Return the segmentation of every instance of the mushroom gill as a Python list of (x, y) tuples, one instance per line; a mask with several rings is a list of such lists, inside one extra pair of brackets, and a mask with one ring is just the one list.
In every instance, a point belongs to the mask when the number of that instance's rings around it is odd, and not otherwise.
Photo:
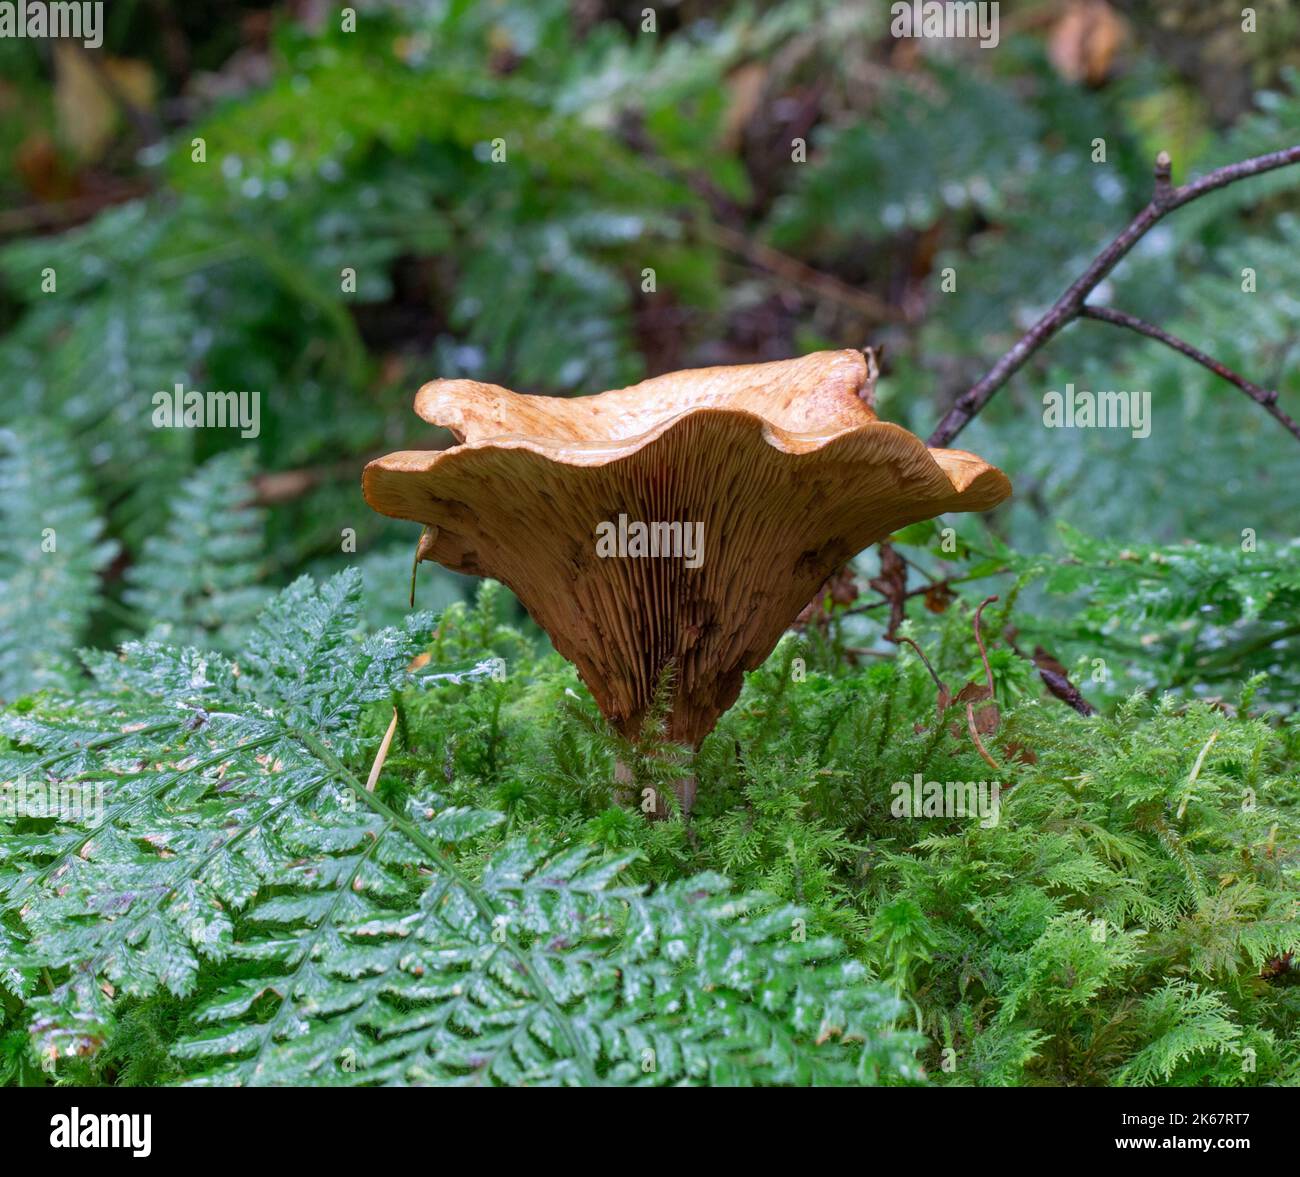
[(414, 407), (423, 420), (449, 428), (460, 444), (443, 451), (400, 451), (371, 462), (362, 475), (365, 499), (377, 512), (426, 525), (418, 554), (462, 573), (492, 577), (506, 584), (580, 674), (607, 719), (634, 740), (667, 672), (672, 675), (668, 738), (694, 750), (738, 696), (744, 673), (757, 667), (831, 572), (864, 548), (906, 525), (948, 512), (987, 510), (1009, 496), (1010, 484), (1002, 472), (962, 450), (931, 450), (904, 428), (878, 419), (869, 405), (872, 389), (864, 354), (846, 349), (780, 362), (677, 372), (593, 396), (565, 399), (525, 395), (469, 380), (437, 380), (420, 389)]

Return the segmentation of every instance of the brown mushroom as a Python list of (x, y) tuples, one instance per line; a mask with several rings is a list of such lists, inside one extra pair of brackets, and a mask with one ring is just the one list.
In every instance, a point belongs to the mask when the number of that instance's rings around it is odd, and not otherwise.
[[(672, 677), (667, 736), (693, 751), (736, 699), (745, 672), (758, 667), (828, 574), (865, 547), (908, 524), (947, 512), (988, 510), (1010, 494), (1008, 478), (972, 453), (928, 448), (914, 434), (875, 417), (868, 365), (862, 353), (846, 349), (772, 363), (681, 371), (594, 396), (566, 399), (524, 395), (470, 380), (435, 380), (419, 390), (414, 407), (422, 419), (450, 429), (459, 444), (444, 451), (401, 451), (369, 463), (362, 478), (366, 501), (380, 513), (425, 524), (418, 555), (459, 572), (492, 577), (506, 584), (580, 674), (606, 718), (624, 735), (635, 740), (666, 673)], [(689, 804), (691, 788), (685, 783), (678, 795)]]

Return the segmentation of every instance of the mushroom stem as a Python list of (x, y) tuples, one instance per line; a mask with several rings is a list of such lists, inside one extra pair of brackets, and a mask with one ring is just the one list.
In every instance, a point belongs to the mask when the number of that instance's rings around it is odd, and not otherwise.
[[(619, 804), (641, 810), (649, 820), (661, 820), (672, 816), (674, 807), (662, 783), (642, 779), (639, 783), (635, 767), (619, 758), (615, 765), (615, 799)], [(693, 810), (697, 789), (696, 777), (691, 773), (672, 781), (670, 786), (677, 810), (688, 818)]]

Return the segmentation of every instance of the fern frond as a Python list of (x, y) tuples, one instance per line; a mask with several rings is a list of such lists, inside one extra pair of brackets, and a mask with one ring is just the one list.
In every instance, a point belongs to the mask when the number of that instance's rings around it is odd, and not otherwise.
[(112, 1037), (116, 997), (203, 996), (176, 1051), (191, 1081), (205, 1083), (869, 1083), (921, 1077), (909, 1056), (917, 1040), (892, 1028), (902, 1006), (832, 939), (803, 935), (800, 910), (757, 895), (734, 895), (720, 876), (697, 875), (648, 894), (616, 883), (631, 859), (514, 840), (492, 852), (476, 878), (463, 858), (501, 815), (447, 802), (419, 782), (394, 805), (367, 790), (345, 763), (362, 752), (361, 708), (414, 681), (408, 667), (432, 620), (425, 614), (369, 637), (359, 633), (360, 575), (353, 570), (317, 589), (304, 579), (283, 592), (263, 612), (234, 664), (222, 656), (140, 642), (89, 660), (98, 706), (73, 715), (59, 702), (0, 718), (0, 731), (20, 748), (3, 754), (5, 774), (64, 787), (103, 788), (103, 812), (83, 821), (60, 813), (50, 828), (11, 834), (0, 868), (0, 903), (27, 939), (18, 963), (53, 977), (52, 991), (28, 995), (34, 1040), (47, 1056), (92, 1055)]
[(227, 451), (208, 460), (186, 479), (174, 498), (165, 532), (146, 539), (140, 561), (127, 571), (126, 603), (152, 622), (148, 637), (175, 645), (234, 649), (270, 594), (260, 584), (265, 512), (251, 505), (251, 457), (246, 451)]
[(9, 701), (24, 693), (56, 685), (67, 685), (76, 668), (70, 654), (84, 638), (86, 625), (100, 597), (99, 572), (113, 556), (117, 545), (103, 537), (103, 525), (87, 490), (85, 477), (69, 443), (49, 426), (28, 423), (0, 432), (0, 701)]
[(1215, 993), (1203, 990), (1190, 981), (1171, 981), (1148, 995), (1142, 1002), (1138, 1015), (1150, 1037), (1148, 1043), (1116, 1075), (1117, 1082), (1133, 1085), (1149, 1085), (1171, 1082), (1185, 1064), (1208, 1052), (1226, 1053), (1235, 1058), (1242, 1031), (1225, 1002)]

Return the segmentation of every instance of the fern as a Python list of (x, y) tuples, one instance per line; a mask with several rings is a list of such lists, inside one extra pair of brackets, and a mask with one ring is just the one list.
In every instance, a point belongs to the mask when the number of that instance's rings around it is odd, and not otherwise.
[[(1285, 36), (1243, 39), (1252, 77), (1279, 81), (1238, 118), (1195, 84), (1171, 86), (1137, 17), (1119, 71), (1100, 86), (1067, 81), (1044, 49), (1064, 26), (1017, 23), (995, 53), (890, 38), (888, 6), (785, 0), (710, 15), (659, 5), (653, 33), (633, 10), (550, 1), (436, 5), (372, 0), (356, 24), (274, 21), (266, 78), (211, 107), (129, 19), (108, 30), (109, 47), (200, 97), (191, 122), (132, 156), (126, 136), (93, 162), (45, 150), (65, 129), (36, 54), (2, 43), (9, 240), (0, 248), (0, 703), (0, 1084), (898, 1083), (920, 1074), (941, 1085), (1300, 1084), (1297, 896), (1300, 735), (1300, 688), (1300, 548), (1291, 542), (1290, 438), (1210, 373), (1150, 340), (1080, 322), (1021, 369), (961, 440), (1014, 474), (1017, 496), (986, 519), (917, 525), (900, 538), (937, 580), (1002, 594), (984, 620), (1002, 724), (986, 741), (1004, 787), (998, 824), (893, 814), (891, 783), (990, 776), (957, 713), (936, 723), (935, 686), (914, 654), (880, 641), (881, 608), (866, 596), (788, 636), (694, 757), (695, 814), (652, 822), (620, 803), (617, 778), (665, 790), (684, 773), (679, 752), (620, 738), (508, 593), (421, 568), (416, 599), (441, 615), (405, 617), (411, 535), (361, 507), (354, 476), (368, 454), (440, 441), (411, 434), (410, 389), (437, 374), (570, 394), (628, 382), (650, 371), (884, 342), (881, 414), (923, 434), (1151, 193), (1151, 157), (1170, 149), (1177, 180), (1284, 143), (1300, 112)], [(1295, 173), (1281, 169), (1192, 203), (1147, 236), (1097, 295), (1171, 329), (1294, 404), (1300, 223), (1285, 207)], [(263, 389), (262, 435), (241, 461), (213, 431), (150, 429), (153, 392), (185, 387)], [(1040, 396), (1065, 384), (1152, 390), (1152, 434), (1042, 429)], [(910, 598), (906, 627), (953, 689), (984, 676), (966, 605), (940, 589)], [(1085, 719), (1050, 697), (1027, 654), (1041, 643), (1101, 712)], [(235, 42), (185, 27), (196, 60), (217, 67)], [(65, 232), (61, 218), (147, 188)], [(388, 754), (371, 792), (363, 784), (382, 739)], [(249, 505), (254, 468), (272, 506)]]
[(71, 653), (84, 638), (87, 623), (100, 598), (99, 573), (113, 556), (117, 545), (103, 537), (103, 525), (90, 498), (82, 468), (67, 440), (50, 427), (29, 422), (0, 432), (0, 594), (0, 702), (49, 686), (67, 685), (76, 672)]
[(146, 539), (140, 561), (128, 571), (125, 601), (143, 617), (154, 620), (147, 637), (163, 642), (231, 650), (258, 613), (269, 592), (257, 584), (265, 538), (263, 530), (264, 511), (249, 505), (253, 491), (249, 479), (251, 461), (245, 451), (230, 451), (210, 459), (185, 481), (175, 497), (165, 533)]
[(37, 305), (4, 344), (18, 411), (46, 415), (58, 410), (70, 429), (85, 439), (98, 464), (110, 464), (119, 478), (145, 457), (187, 457), (190, 443), (185, 431), (149, 429), (153, 394), (188, 378), (197, 326), (188, 301), (153, 278), (136, 280), (128, 273), (101, 283), (86, 293), (70, 326), (67, 305), (50, 300)]
[[(217, 990), (193, 1011), (194, 1029), (175, 1046), (189, 1081), (231, 1083), (551, 1082), (873, 1082), (920, 1076), (909, 1060), (913, 1039), (890, 1028), (901, 1007), (830, 939), (799, 934), (799, 910), (755, 896), (734, 895), (717, 875), (684, 879), (649, 895), (616, 882), (631, 860), (510, 840), (474, 876), (461, 858), (469, 843), (501, 820), (499, 814), (450, 804), (418, 782), (409, 792), (368, 791), (345, 764), (362, 750), (358, 725), (364, 705), (412, 683), (408, 665), (432, 619), (417, 613), (401, 628), (359, 638), (359, 573), (346, 573), (317, 590), (301, 580), (269, 604), (233, 665), (219, 655), (130, 642), (121, 655), (86, 656), (95, 683), (74, 714), (60, 701), (0, 719), (16, 750), (3, 755), (5, 779), (105, 789), (102, 822), (41, 825), (21, 816), (0, 866), (0, 892), (11, 930), (29, 941), (17, 955), (36, 1044), (48, 1058), (93, 1055), (113, 1036), (114, 999)], [(37, 970), (55, 979), (44, 993), (31, 989)]]
[(1069, 639), (1093, 653), (1110, 650), (1125, 662), (1138, 685), (1181, 687), (1196, 683), (1204, 689), (1240, 681), (1254, 672), (1268, 672), (1267, 691), (1274, 700), (1293, 702), (1300, 696), (1300, 685), (1292, 671), (1300, 644), (1300, 542), (1231, 546), (1188, 543), (1172, 545), (1124, 544), (1096, 540), (1063, 525), (1062, 530), (1068, 556), (1059, 562), (1012, 560), (1013, 565), (1044, 575), (1045, 587), (1052, 593), (1084, 598)]
[(1147, 1025), (1151, 1039), (1115, 1077), (1120, 1084), (1146, 1085), (1172, 1083), (1189, 1063), (1208, 1053), (1229, 1057), (1236, 1063), (1242, 1031), (1225, 1002), (1216, 994), (1204, 991), (1189, 981), (1171, 981), (1143, 999), (1139, 1016)]

